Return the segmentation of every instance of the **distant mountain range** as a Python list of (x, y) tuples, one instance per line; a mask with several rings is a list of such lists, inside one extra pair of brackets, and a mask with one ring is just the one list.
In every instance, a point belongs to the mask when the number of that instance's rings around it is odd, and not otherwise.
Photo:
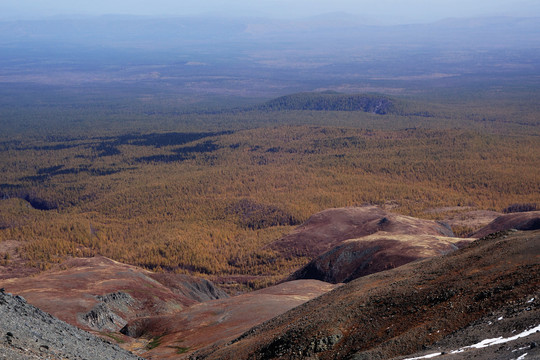
[(360, 18), (345, 14), (336, 13), (300, 20), (278, 20), (259, 18), (175, 17), (162, 18), (127, 16), (114, 16), (63, 18), (53, 18), (44, 20), (0, 21), (0, 45), (7, 46), (28, 42), (88, 45), (98, 45), (153, 50), (171, 50), (181, 46), (190, 47), (207, 45), (224, 45), (231, 48), (278, 50), (276, 47), (289, 48), (318, 45), (318, 50), (349, 47), (354, 49), (369, 46), (390, 46), (403, 47), (420, 46), (469, 48), (476, 45), (482, 48), (499, 47), (521, 48), (525, 46), (537, 46), (540, 32), (540, 17), (522, 18), (500, 17), (460, 19), (448, 19), (434, 23), (402, 25), (377, 25)]

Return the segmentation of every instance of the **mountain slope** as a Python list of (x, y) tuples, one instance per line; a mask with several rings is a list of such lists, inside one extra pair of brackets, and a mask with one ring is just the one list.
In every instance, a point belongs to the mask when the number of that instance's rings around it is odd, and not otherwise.
[(6, 290), (23, 296), (32, 304), (64, 321), (87, 330), (106, 331), (118, 331), (130, 320), (144, 315), (167, 314), (186, 308), (201, 301), (229, 297), (223, 291), (206, 280), (184, 275), (170, 274), (156, 274), (137, 267), (119, 263), (104, 257), (73, 259), (63, 264), (64, 270), (47, 271), (32, 277), (8, 279), (1, 282)]
[[(343, 358), (366, 359), (385, 359), (415, 353), (499, 309), (504, 308), (510, 309), (518, 302), (529, 297), (538, 296), (540, 287), (540, 231), (499, 233), (479, 240), (467, 247), (451, 254), (408, 264), (398, 268), (357, 279), (265, 323), (254, 328), (224, 347), (206, 349), (195, 354), (192, 359), (328, 359)], [(538, 326), (538, 311), (529, 313), (527, 326)]]
[(471, 237), (482, 237), (492, 233), (511, 229), (526, 230), (535, 230), (540, 229), (540, 211), (532, 211), (528, 212), (522, 212), (503, 215), (496, 218), (489, 224), (473, 233)]
[(24, 298), (5, 293), (0, 291), (0, 331), (2, 335), (0, 342), (0, 358), (14, 360), (43, 359), (76, 359), (99, 360), (103, 359), (130, 360), (142, 359), (104, 340), (98, 338), (93, 335), (61, 321), (27, 303)]
[(176, 359), (186, 357), (194, 351), (210, 345), (218, 346), (237, 337), (250, 328), (270, 319), (335, 288), (335, 285), (313, 280), (302, 280), (285, 283), (249, 293), (229, 298), (197, 304), (174, 314), (139, 318), (130, 322), (121, 332), (133, 337), (159, 338), (159, 345), (143, 354), (147, 359)]
[(318, 256), (349, 239), (354, 239), (373, 234), (379, 231), (395, 234), (422, 235), (447, 236), (453, 236), (453, 232), (445, 225), (432, 221), (419, 219), (387, 212), (377, 206), (366, 206), (362, 207), (353, 207), (328, 209), (313, 215), (303, 224), (287, 235), (269, 245), (269, 247), (287, 256), (304, 256), (310, 258)]
[(305, 279), (315, 279), (332, 283), (348, 282), (362, 276), (394, 268), (419, 259), (438, 256), (455, 251), (460, 247), (466, 246), (472, 239), (466, 239), (428, 235), (415, 235), (393, 234), (382, 232), (377, 233), (357, 239), (348, 240), (316, 258), (289, 276), (288, 280)]

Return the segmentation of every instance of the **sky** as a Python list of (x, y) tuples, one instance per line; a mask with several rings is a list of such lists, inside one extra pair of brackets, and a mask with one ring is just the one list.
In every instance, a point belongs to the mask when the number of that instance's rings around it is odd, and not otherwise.
[(58, 16), (79, 15), (99, 15), (116, 14), (162, 16), (205, 15), (219, 15), (231, 17), (246, 16), (281, 18), (304, 18), (332, 12), (342, 12), (393, 23), (430, 22), (451, 17), (504, 16), (540, 16), (540, 0), (534, 0), (89, 0), (0, 0), (0, 19), (6, 20), (29, 19)]

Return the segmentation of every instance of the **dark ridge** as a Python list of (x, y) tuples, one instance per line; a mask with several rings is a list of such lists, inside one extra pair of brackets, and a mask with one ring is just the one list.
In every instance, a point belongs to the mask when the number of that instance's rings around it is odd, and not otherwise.
[(80, 144), (60, 144), (39, 146), (21, 148), (17, 150), (29, 150), (27, 149), (42, 151), (56, 150), (60, 150), (78, 147), (82, 145)]
[(135, 169), (134, 167), (124, 168), (91, 168), (92, 165), (84, 164), (76, 168), (64, 168), (64, 165), (60, 165), (44, 168), (39, 169), (37, 172), (38, 175), (28, 176), (20, 178), (21, 181), (37, 182), (37, 183), (46, 181), (47, 180), (54, 176), (87, 173), (93, 176), (102, 176), (114, 174), (126, 170), (130, 170)]
[(516, 227), (518, 231), (519, 230), (526, 231), (531, 231), (540, 229), (540, 218), (534, 218), (527, 221), (525, 222)]
[(182, 147), (172, 150), (176, 153), (181, 154), (202, 153), (212, 152), (217, 150), (221, 148), (212, 141), (205, 141), (205, 142), (191, 146)]
[(313, 142), (313, 147), (317, 149), (324, 148), (336, 149), (351, 148), (355, 148), (364, 149), (367, 147), (365, 139), (363, 139), (360, 137), (348, 136), (350, 137), (344, 137), (331, 139), (317, 140)]
[(382, 115), (396, 111), (393, 100), (387, 97), (380, 95), (356, 94), (351, 95), (328, 92), (320, 93), (298, 93), (277, 98), (259, 106), (258, 110), (269, 111), (304, 110), (321, 111), (360, 111)]
[(140, 162), (147, 162), (145, 163), (154, 162), (160, 162), (165, 163), (180, 162), (188, 159), (193, 157), (191, 157), (185, 156), (181, 154), (176, 154), (172, 155), (156, 155), (137, 158), (136, 157), (135, 161)]
[(55, 166), (43, 168), (38, 169), (37, 174), (41, 175), (42, 174), (51, 174), (55, 173), (64, 167), (64, 165), (58, 165), (56, 166)]
[(4, 184), (0, 184), (0, 199), (18, 198), (22, 199), (26, 201), (34, 208), (38, 210), (53, 210), (58, 208), (58, 203), (54, 201), (44, 199), (39, 197), (25, 189), (20, 185)]
[[(117, 147), (120, 145), (153, 146), (157, 148), (168, 146), (182, 145), (208, 137), (218, 136), (232, 133), (232, 131), (222, 131), (220, 132), (203, 132), (189, 133), (173, 132), (161, 133), (139, 134), (128, 134), (115, 137), (101, 137), (90, 139), (90, 143), (78, 143), (74, 144), (69, 142), (76, 141), (80, 141), (80, 138), (65, 138), (63, 143), (58, 143), (49, 145), (22, 147), (17, 148), (17, 150), (60, 150), (84, 146), (92, 145), (93, 149), (99, 152), (98, 156), (109, 156), (121, 154)], [(58, 138), (47, 137), (46, 142), (59, 142)], [(19, 145), (21, 142), (13, 143), (14, 144)], [(9, 145), (5, 142), (6, 146)]]

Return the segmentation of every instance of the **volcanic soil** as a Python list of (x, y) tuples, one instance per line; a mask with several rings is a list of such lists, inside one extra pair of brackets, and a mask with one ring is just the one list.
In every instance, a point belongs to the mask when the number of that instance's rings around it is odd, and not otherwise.
[(133, 321), (121, 331), (133, 337), (143, 337), (156, 339), (159, 345), (149, 351), (141, 352), (146, 359), (175, 359), (186, 358), (194, 351), (210, 345), (221, 346), (251, 328), (306, 302), (337, 287), (331, 284), (314, 280), (300, 280), (285, 283), (249, 293), (225, 299), (206, 302), (194, 305), (189, 308), (175, 314), (142, 318)]
[(184, 309), (201, 301), (229, 297), (224, 292), (206, 280), (184, 275), (170, 274), (156, 274), (137, 267), (120, 263), (104, 257), (72, 259), (62, 264), (62, 270), (46, 271), (31, 277), (6, 279), (2, 281), (2, 286), (8, 291), (22, 296), (31, 304), (53, 315), (62, 320), (86, 330), (105, 331), (116, 331), (123, 327), (128, 321), (144, 315), (167, 314)]

